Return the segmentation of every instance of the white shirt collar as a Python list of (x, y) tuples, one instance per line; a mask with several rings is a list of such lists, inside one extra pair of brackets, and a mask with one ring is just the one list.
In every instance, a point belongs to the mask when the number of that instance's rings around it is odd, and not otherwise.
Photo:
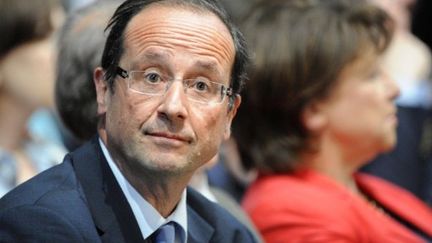
[(182, 228), (177, 227), (176, 236), (176, 243), (185, 243), (187, 238), (187, 213), (186, 198), (187, 194), (186, 189), (183, 191), (182, 196), (176, 208), (171, 215), (166, 218), (160, 215), (156, 209), (139, 194), (136, 190), (127, 180), (120, 171), (115, 163), (106, 147), (99, 137), (99, 142), (103, 153), (107, 161), (129, 204), (137, 221), (144, 239), (146, 239), (162, 225), (171, 221), (176, 222)]

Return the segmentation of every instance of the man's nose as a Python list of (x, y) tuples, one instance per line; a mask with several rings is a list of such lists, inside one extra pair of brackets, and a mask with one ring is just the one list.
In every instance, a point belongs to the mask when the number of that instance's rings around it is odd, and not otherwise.
[(183, 82), (173, 81), (162, 98), (161, 103), (158, 109), (158, 112), (163, 114), (171, 120), (181, 119), (185, 119), (187, 116), (187, 107), (189, 104), (186, 95), (184, 91)]

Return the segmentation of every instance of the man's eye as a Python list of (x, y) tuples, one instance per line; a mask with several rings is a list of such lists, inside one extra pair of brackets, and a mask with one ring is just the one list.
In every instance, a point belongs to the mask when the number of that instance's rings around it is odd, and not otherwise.
[(154, 73), (149, 73), (145, 74), (144, 78), (145, 80), (146, 81), (150, 83), (157, 83), (162, 81), (161, 75), (157, 73), (156, 73), (152, 72)]
[(209, 90), (209, 86), (206, 82), (202, 81), (196, 81), (194, 84), (194, 88), (199, 91), (207, 91)]

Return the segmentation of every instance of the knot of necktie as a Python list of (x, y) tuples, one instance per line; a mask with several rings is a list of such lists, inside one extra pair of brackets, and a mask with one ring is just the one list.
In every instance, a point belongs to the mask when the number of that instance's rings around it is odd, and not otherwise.
[(175, 229), (176, 227), (174, 222), (169, 222), (169, 223), (162, 225), (154, 234), (154, 242), (157, 243), (174, 243), (175, 241)]

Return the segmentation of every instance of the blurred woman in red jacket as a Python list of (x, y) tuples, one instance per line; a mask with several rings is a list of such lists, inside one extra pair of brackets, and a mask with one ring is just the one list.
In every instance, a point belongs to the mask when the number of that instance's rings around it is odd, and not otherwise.
[(420, 242), (432, 239), (432, 210), (408, 192), (379, 178), (358, 173), (357, 169), (378, 154), (390, 150), (395, 145), (397, 120), (394, 102), (400, 91), (394, 81), (383, 72), (381, 59), (392, 37), (393, 23), (385, 12), (363, 1), (299, 1), (288, 1), (268, 2), (255, 9), (245, 21), (243, 30), (255, 55), (255, 65), (251, 68), (249, 81), (233, 130), (242, 158), (249, 158), (260, 172), (260, 176), (249, 188), (244, 198), (243, 205), (267, 242)]

